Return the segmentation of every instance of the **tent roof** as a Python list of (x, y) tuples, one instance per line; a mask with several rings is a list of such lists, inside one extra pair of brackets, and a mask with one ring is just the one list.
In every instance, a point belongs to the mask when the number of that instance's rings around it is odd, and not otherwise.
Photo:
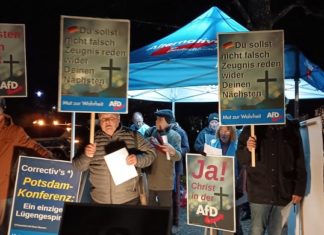
[[(146, 46), (131, 52), (130, 59), (129, 98), (160, 101), (175, 102), (211, 102), (218, 101), (217, 57), (217, 33), (222, 32), (243, 32), (248, 30), (242, 26), (216, 7), (213, 7), (183, 27), (171, 34), (161, 39)], [(305, 58), (301, 52), (296, 53), (294, 48), (288, 47), (285, 51), (285, 62), (287, 69), (285, 71), (286, 78), (295, 78), (298, 71), (299, 75), (306, 75), (308, 68), (304, 69), (305, 65)], [(316, 89), (324, 90), (324, 86), (315, 88), (309, 85), (308, 80), (300, 85), (299, 98), (324, 98), (324, 93)], [(286, 81), (286, 94), (290, 99), (294, 98), (294, 86), (290, 81)], [(296, 65), (296, 58), (298, 58), (298, 65)], [(302, 62), (303, 69), (299, 69)]]
[(130, 75), (129, 90), (154, 89), (159, 88), (182, 87), (190, 86), (213, 85), (217, 85), (217, 70), (215, 69), (217, 64), (217, 45), (216, 38), (218, 32), (235, 32), (246, 31), (248, 30), (236, 22), (226, 14), (216, 7), (212, 7), (206, 12), (185, 26), (173, 33), (153, 43), (132, 52), (130, 56)]

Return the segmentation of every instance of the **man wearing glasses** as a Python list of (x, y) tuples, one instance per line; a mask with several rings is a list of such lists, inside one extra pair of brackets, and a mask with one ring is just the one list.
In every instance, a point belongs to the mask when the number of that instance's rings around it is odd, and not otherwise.
[(139, 205), (139, 193), (137, 189), (137, 177), (120, 184), (116, 185), (113, 180), (111, 173), (105, 161), (104, 156), (123, 148), (126, 148), (129, 154), (126, 159), (127, 165), (133, 165), (138, 168), (143, 168), (149, 166), (153, 162), (156, 157), (155, 149), (139, 134), (122, 125), (120, 119), (120, 115), (113, 113), (99, 113), (100, 130), (96, 131), (94, 142), (87, 145), (82, 154), (73, 159), (73, 164), (78, 170), (85, 171), (89, 169), (90, 173), (89, 178), (91, 185), (91, 198), (95, 203), (110, 204), (118, 204)]

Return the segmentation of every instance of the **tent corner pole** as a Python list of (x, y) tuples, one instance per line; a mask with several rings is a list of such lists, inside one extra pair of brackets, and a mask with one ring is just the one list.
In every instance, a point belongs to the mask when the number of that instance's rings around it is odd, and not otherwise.
[(172, 101), (172, 112), (175, 117), (175, 101)]
[(296, 76), (294, 80), (295, 82), (295, 92), (294, 107), (294, 117), (295, 119), (299, 119), (299, 78), (297, 77)]

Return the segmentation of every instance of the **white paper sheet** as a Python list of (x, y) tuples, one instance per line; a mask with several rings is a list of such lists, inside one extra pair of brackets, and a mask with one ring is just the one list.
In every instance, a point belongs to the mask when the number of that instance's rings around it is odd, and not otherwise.
[(292, 207), (294, 206), (295, 208), (295, 206), (292, 201), (291, 202), (286, 205), (286, 206), (281, 209), (282, 221), (282, 226), (286, 225), (285, 224), (288, 220), (289, 215)]
[[(161, 136), (164, 144), (169, 142), (168, 141), (168, 140), (166, 135), (163, 135)], [(169, 152), (166, 152), (167, 160), (170, 160), (171, 159), (170, 156)]]
[(129, 155), (127, 149), (123, 148), (105, 156), (104, 157), (105, 160), (108, 167), (110, 171), (115, 184), (118, 185), (137, 176), (138, 175), (134, 165), (127, 165), (126, 160), (127, 156)]
[(215, 148), (205, 143), (204, 146), (204, 153), (206, 153), (206, 155), (218, 156), (222, 156), (222, 149), (218, 148)]

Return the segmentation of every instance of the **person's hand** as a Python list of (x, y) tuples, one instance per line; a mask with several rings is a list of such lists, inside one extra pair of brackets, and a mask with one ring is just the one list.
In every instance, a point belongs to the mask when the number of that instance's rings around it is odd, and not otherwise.
[(162, 151), (170, 154), (170, 156), (174, 156), (176, 153), (176, 151), (174, 147), (168, 143), (166, 143), (162, 145), (159, 145), (159, 147)]
[(47, 151), (46, 156), (45, 154), (45, 158), (51, 159), (55, 159), (54, 155), (51, 151)]
[(86, 156), (92, 158), (94, 155), (96, 151), (96, 146), (95, 142), (94, 144), (89, 143), (91, 144), (89, 144), (85, 147), (85, 151), (84, 152)]
[(251, 135), (247, 141), (247, 149), (251, 152), (253, 151), (251, 150), (256, 148), (256, 137), (253, 137)]
[(154, 137), (150, 137), (149, 139), (151, 144), (154, 146), (159, 145), (159, 144), (158, 140)]
[(302, 197), (297, 195), (294, 195), (293, 194), (292, 199), (293, 204), (297, 204), (301, 202), (300, 201), (302, 200)]
[(132, 155), (127, 156), (126, 161), (128, 165), (136, 165), (137, 163), (137, 158), (135, 154), (130, 154)]

